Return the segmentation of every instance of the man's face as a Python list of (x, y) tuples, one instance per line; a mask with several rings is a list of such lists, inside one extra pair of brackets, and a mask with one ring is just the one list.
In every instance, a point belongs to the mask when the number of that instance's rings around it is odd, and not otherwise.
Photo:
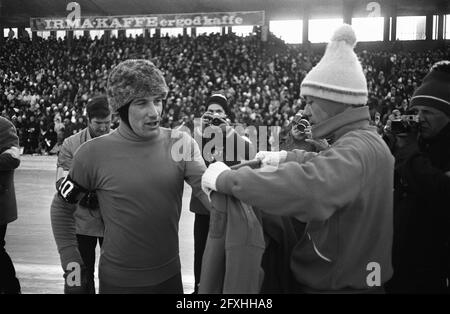
[(317, 124), (330, 118), (330, 116), (327, 112), (322, 109), (323, 101), (322, 99), (311, 96), (307, 96), (306, 99), (306, 105), (303, 114), (308, 117), (308, 119), (311, 125)]
[(225, 111), (222, 106), (213, 103), (209, 105), (206, 112), (211, 115), (218, 115), (223, 118), (227, 116), (226, 115)]
[(111, 115), (106, 116), (108, 117), (102, 118), (92, 118), (88, 120), (88, 124), (91, 136), (93, 137), (97, 137), (102, 135), (107, 134), (110, 132), (111, 119)]
[(417, 106), (413, 107), (416, 108), (419, 116), (420, 132), (421, 137), (425, 139), (430, 139), (434, 137), (439, 134), (442, 129), (450, 122), (450, 118), (443, 112), (437, 109), (431, 107), (425, 106)]
[(165, 95), (159, 95), (157, 96), (150, 96), (133, 100), (129, 107), (129, 122), (132, 129), (137, 135), (143, 138), (150, 138), (158, 136), (160, 131), (159, 126), (161, 120), (161, 116), (163, 108), (163, 100)]

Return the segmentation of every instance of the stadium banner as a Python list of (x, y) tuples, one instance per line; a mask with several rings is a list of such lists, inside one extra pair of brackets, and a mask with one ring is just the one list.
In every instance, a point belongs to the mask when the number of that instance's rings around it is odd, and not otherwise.
[(264, 25), (265, 15), (265, 11), (245, 11), (243, 12), (227, 12), (205, 13), (179, 14), (138, 15), (118, 16), (99, 16), (89, 17), (69, 18), (64, 17), (60, 18), (51, 17), (45, 18), (30, 18), (30, 23), (31, 31), (47, 31), (70, 30), (108, 30), (141, 28), (159, 28), (192, 27), (200, 27), (217, 26), (222, 27), (246, 25)]

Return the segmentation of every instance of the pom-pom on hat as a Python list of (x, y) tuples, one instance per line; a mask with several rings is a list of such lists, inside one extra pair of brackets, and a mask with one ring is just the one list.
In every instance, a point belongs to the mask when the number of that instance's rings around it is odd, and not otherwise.
[(107, 95), (109, 103), (113, 112), (115, 112), (121, 107), (130, 103), (133, 99), (145, 97), (162, 95), (167, 96), (168, 88), (162, 73), (152, 62), (142, 59), (129, 59), (120, 63), (115, 67), (114, 67), (109, 75), (107, 85)]
[(432, 107), (443, 112), (450, 117), (450, 61), (439, 61), (433, 65), (432, 69), (424, 78), (421, 86), (416, 89), (411, 99), (411, 108), (418, 106), (423, 106)]
[(302, 82), (300, 91), (302, 96), (313, 96), (345, 104), (354, 105), (366, 105), (368, 97), (367, 82), (361, 65), (353, 49), (356, 44), (356, 36), (352, 27), (347, 24), (343, 24), (335, 32), (331, 39), (331, 42), (328, 44), (324, 55), (320, 61), (306, 76)]

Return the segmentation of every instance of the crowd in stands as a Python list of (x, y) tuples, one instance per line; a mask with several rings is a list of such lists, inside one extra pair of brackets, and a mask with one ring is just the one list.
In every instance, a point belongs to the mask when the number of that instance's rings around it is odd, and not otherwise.
[[(31, 40), (27, 38), (16, 39), (12, 38), (5, 39), (0, 48), (0, 114), (15, 123), (24, 154), (56, 153), (58, 145), (68, 136), (77, 132), (86, 126), (84, 107), (89, 98), (104, 91), (110, 69), (124, 59), (133, 58), (151, 59), (164, 72), (170, 91), (166, 100), (163, 126), (173, 128), (182, 124), (192, 128), (194, 118), (200, 116), (205, 110), (205, 101), (212, 92), (223, 91), (233, 107), (234, 121), (244, 126), (251, 125), (279, 126), (285, 131), (291, 119), (303, 105), (299, 95), (299, 86), (304, 76), (320, 59), (323, 52), (318, 53), (287, 45), (279, 39), (270, 34), (267, 42), (261, 42), (259, 33), (243, 37), (232, 34), (213, 34), (207, 35), (152, 38), (111, 38), (109, 42), (103, 39), (82, 37), (73, 39), (69, 49), (66, 40), (52, 38)], [(435, 61), (450, 59), (450, 47), (436, 50), (423, 52), (402, 51), (398, 52), (357, 51), (363, 65), (369, 88), (369, 101), (372, 117), (379, 116), (381, 120), (375, 122), (381, 129), (396, 108), (402, 113), (407, 111), (411, 95)]]

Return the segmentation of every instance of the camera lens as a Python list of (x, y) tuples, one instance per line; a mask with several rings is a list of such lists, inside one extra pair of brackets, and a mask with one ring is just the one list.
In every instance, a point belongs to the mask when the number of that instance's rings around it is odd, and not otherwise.
[(310, 125), (308, 121), (304, 119), (301, 119), (295, 126), (296, 130), (298, 130), (300, 132), (304, 133), (306, 130)]
[(213, 118), (211, 122), (212, 125), (216, 126), (220, 126), (222, 124), (222, 120), (218, 118)]

